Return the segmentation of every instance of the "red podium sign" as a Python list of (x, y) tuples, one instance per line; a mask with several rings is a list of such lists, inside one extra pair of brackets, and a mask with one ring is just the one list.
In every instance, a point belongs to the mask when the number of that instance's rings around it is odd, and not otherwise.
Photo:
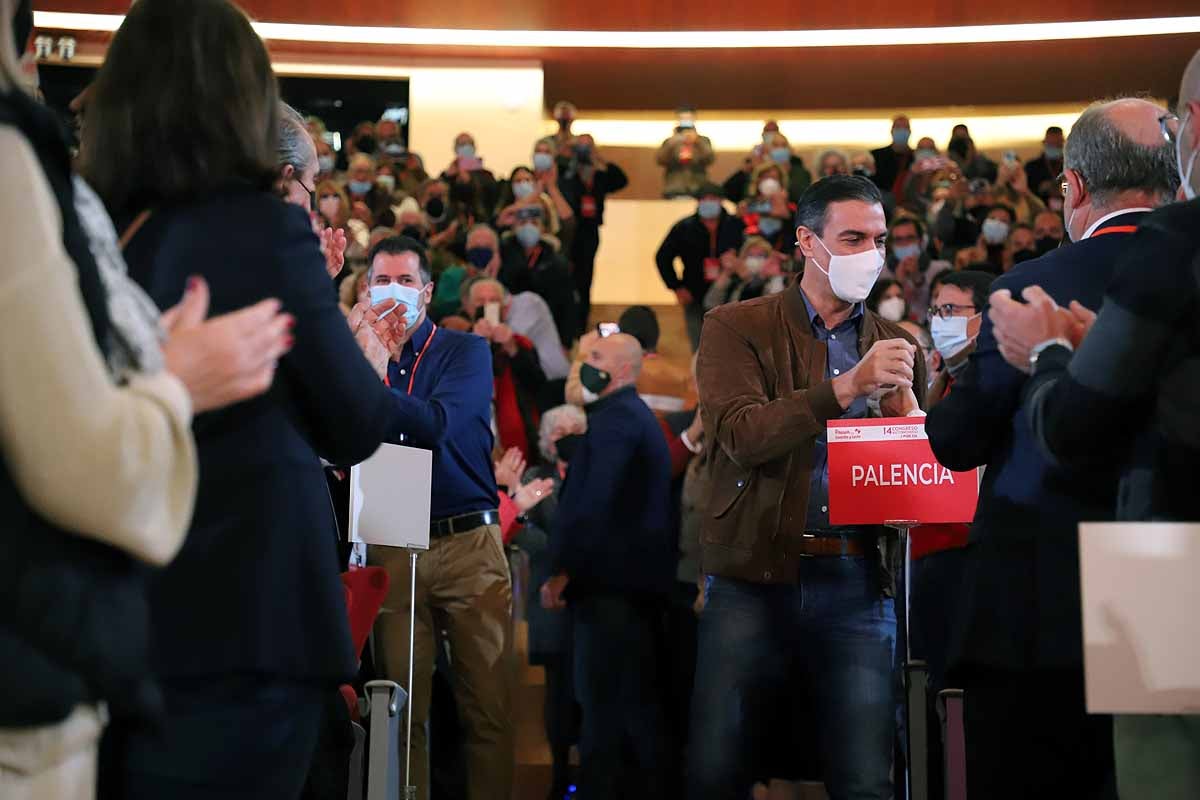
[(925, 418), (906, 417), (879, 419), (836, 420), (828, 423), (829, 508), (830, 523), (835, 525), (878, 524), (903, 520), (921, 523), (956, 523), (972, 521), (978, 497), (977, 471), (953, 472), (938, 463), (931, 450), (925, 430)]

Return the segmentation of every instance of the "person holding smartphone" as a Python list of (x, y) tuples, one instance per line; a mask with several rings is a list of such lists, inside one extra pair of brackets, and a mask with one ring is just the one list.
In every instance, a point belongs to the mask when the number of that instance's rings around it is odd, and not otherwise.
[(473, 134), (463, 132), (456, 137), (454, 143), (455, 157), (441, 174), (441, 179), (449, 184), (451, 199), (466, 206), (477, 220), (489, 220), (493, 218), (499, 198), (500, 187), (493, 173), (484, 168), (483, 160), (478, 154)]

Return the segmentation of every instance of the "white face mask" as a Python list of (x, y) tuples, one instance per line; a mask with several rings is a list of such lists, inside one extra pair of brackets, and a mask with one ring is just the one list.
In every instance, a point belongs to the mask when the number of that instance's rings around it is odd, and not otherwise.
[(935, 315), (931, 321), (930, 330), (935, 348), (944, 359), (949, 359), (962, 352), (970, 343), (970, 338), (967, 331), (969, 321), (981, 315), (977, 314), (970, 317), (955, 316), (947, 319)]
[(819, 242), (830, 256), (828, 269), (824, 268), (813, 258), (813, 263), (829, 277), (831, 289), (837, 298), (852, 304), (864, 301), (878, 278), (884, 264), (884, 255), (874, 246), (861, 252), (847, 255), (834, 255), (820, 238), (814, 235), (814, 239)]
[(764, 196), (769, 197), (779, 193), (782, 189), (781, 183), (774, 178), (764, 178), (759, 185), (759, 191)]
[(878, 315), (889, 322), (899, 322), (903, 319), (906, 302), (903, 297), (891, 297), (880, 301), (878, 305)]
[(1183, 166), (1182, 147), (1183, 138), (1186, 132), (1186, 121), (1190, 115), (1190, 108), (1180, 121), (1175, 143), (1178, 169), (1181, 179), (1185, 197), (1190, 201), (1196, 199), (1197, 191), (1191, 183), (1193, 169), (1200, 153), (1200, 149), (1195, 149), (1192, 153), (1186, 168)]
[(767, 260), (764, 256), (749, 256), (744, 259), (744, 264), (748, 272), (753, 276), (760, 274), (764, 268)]
[(994, 218), (989, 218), (983, 221), (982, 230), (982, 234), (986, 243), (990, 245), (999, 245), (1004, 243), (1007, 239), (1009, 228), (1008, 224), (1002, 220)]
[(534, 184), (530, 181), (517, 181), (512, 183), (512, 191), (516, 200), (521, 200), (534, 193)]

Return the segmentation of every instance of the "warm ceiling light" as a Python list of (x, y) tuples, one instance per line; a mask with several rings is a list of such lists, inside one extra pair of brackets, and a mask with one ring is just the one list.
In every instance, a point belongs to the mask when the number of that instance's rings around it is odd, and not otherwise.
[[(813, 30), (711, 31), (583, 31), (489, 30), (340, 26), (255, 22), (255, 28), (264, 39), (331, 43), (512, 48), (601, 48), (674, 49), (788, 48), (858, 46), (878, 46), (1075, 40), (1200, 33), (1200, 16), (1133, 19), (939, 27)], [(35, 26), (59, 30), (116, 31), (123, 16), (36, 11)]]

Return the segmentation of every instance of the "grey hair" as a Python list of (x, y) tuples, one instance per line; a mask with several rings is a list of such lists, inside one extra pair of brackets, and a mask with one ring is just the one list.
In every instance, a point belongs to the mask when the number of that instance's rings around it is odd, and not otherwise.
[(469, 299), (474, 288), (480, 285), (495, 285), (500, 289), (503, 300), (508, 301), (511, 296), (510, 291), (497, 279), (484, 276), (477, 276), (464, 282), (460, 290), (460, 301), (464, 306)]
[(581, 423), (586, 431), (587, 419), (585, 412), (579, 406), (564, 404), (550, 409), (542, 415), (539, 427), (538, 444), (540, 454), (548, 462), (553, 464), (556, 460), (556, 455), (552, 448), (550, 437), (554, 429), (560, 422), (573, 423)]
[(839, 157), (848, 171), (850, 164), (850, 159), (847, 153), (843, 150), (835, 148), (823, 150), (818, 156), (816, 162), (818, 171), (827, 157), (832, 156)]
[(467, 237), (469, 239), (471, 235), (480, 230), (485, 230), (489, 232), (498, 250), (500, 243), (500, 237), (496, 230), (490, 225), (486, 223), (477, 223), (468, 230)]
[(1180, 186), (1173, 147), (1163, 142), (1148, 146), (1132, 140), (1113, 122), (1108, 112), (1111, 105), (1121, 99), (1093, 103), (1080, 116), (1072, 127), (1065, 145), (1064, 166), (1079, 173), (1098, 204), (1105, 205), (1125, 191), (1143, 191), (1155, 195), (1161, 205), (1171, 202)]
[(281, 101), (280, 106), (279, 142), (277, 153), (277, 160), (280, 168), (290, 165), (294, 167), (297, 173), (302, 173), (313, 167), (316, 162), (316, 150), (305, 120), (296, 109)]

